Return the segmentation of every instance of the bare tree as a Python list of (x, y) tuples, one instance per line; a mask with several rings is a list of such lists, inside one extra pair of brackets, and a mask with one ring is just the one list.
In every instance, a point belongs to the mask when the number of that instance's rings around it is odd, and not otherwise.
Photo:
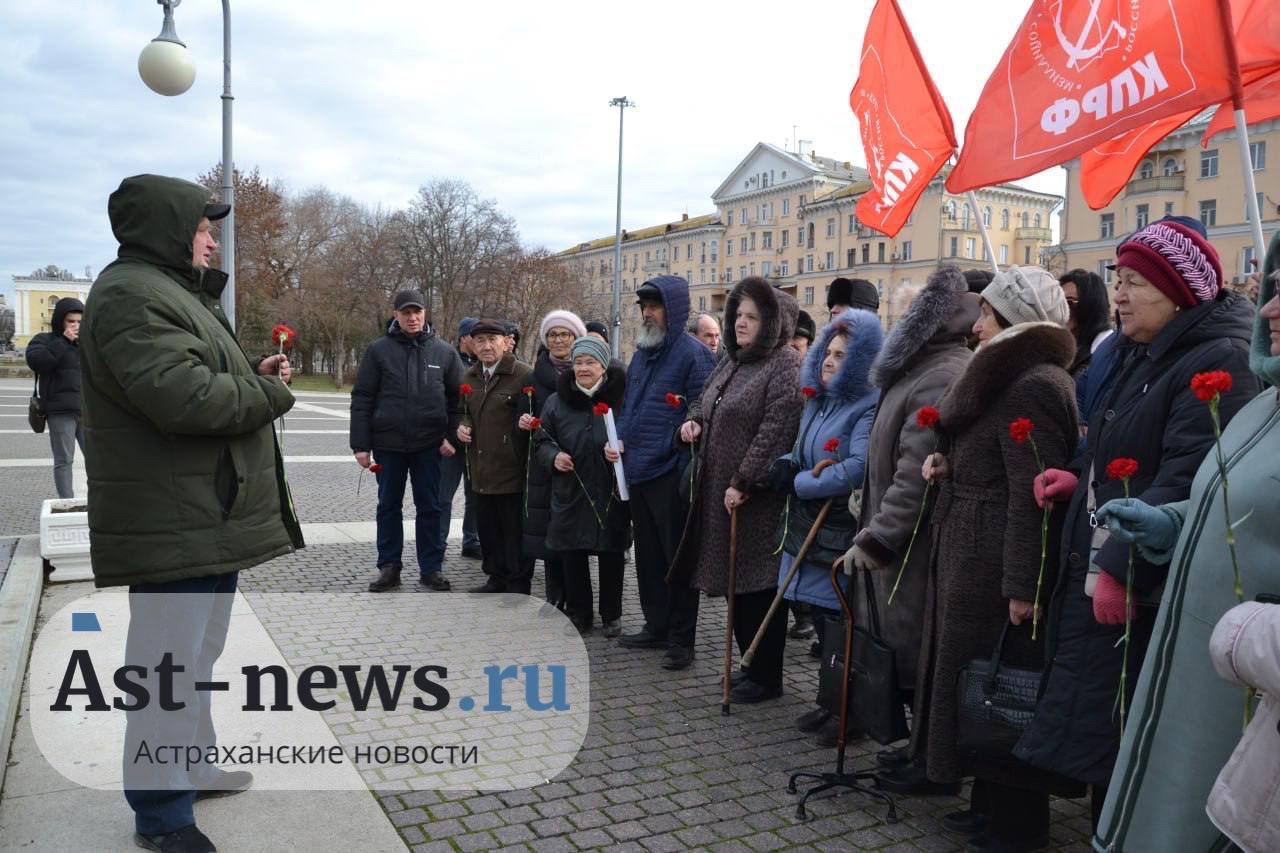
[(508, 276), (508, 286), (500, 293), (491, 313), (516, 323), (524, 334), (521, 348), (526, 358), (532, 358), (537, 352), (536, 334), (542, 318), (552, 309), (566, 309), (580, 314), (585, 303), (586, 289), (584, 281), (571, 272), (565, 264), (544, 248), (523, 252), (511, 266)]

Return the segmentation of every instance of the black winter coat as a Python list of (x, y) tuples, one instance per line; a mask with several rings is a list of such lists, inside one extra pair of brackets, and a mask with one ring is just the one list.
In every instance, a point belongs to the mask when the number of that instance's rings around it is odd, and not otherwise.
[[(552, 475), (550, 468), (534, 463), (530, 464), (527, 474), (526, 508), (522, 534), (523, 539), (522, 552), (526, 558), (546, 558), (545, 539), (550, 516)], [(551, 361), (549, 351), (542, 349), (535, 360), (529, 383), (535, 389), (531, 402), (527, 397), (521, 400), (520, 412), (540, 416), (548, 400), (556, 393), (560, 372)]]
[[(591, 399), (577, 387), (571, 370), (559, 375), (556, 394), (549, 399), (543, 410), (541, 428), (535, 434), (534, 464), (551, 474), (550, 523), (545, 537), (548, 551), (624, 552), (629, 546), (629, 516), (626, 505), (617, 498), (614, 470), (603, 454), (607, 433), (603, 418), (594, 413), (593, 408), (599, 402), (607, 403), (617, 416), (623, 404), (626, 378), (622, 365), (614, 364), (607, 369), (603, 385)], [(554, 458), (561, 451), (568, 453), (574, 461), (574, 471), (565, 473), (554, 470)], [(584, 487), (591, 496), (588, 502)]]
[(459, 420), (459, 392), (463, 371), (460, 356), (453, 347), (426, 331), (409, 336), (394, 323), (385, 336), (370, 345), (361, 360), (351, 397), (350, 447), (354, 451), (377, 450), (399, 452), (411, 452), (438, 447), (447, 436), (457, 446), (454, 436)]
[(81, 370), (78, 344), (67, 339), (63, 333), (64, 320), (67, 313), (84, 311), (84, 305), (77, 298), (63, 298), (56, 303), (51, 323), (52, 331), (35, 335), (26, 348), (26, 362), (38, 376), (38, 392), (47, 415), (68, 414), (79, 416), (81, 412)]
[[(1196, 373), (1225, 369), (1233, 375), (1233, 388), (1219, 403), (1222, 426), (1261, 390), (1249, 368), (1248, 355), (1253, 316), (1251, 304), (1225, 290), (1218, 300), (1178, 313), (1148, 346), (1120, 337), (1116, 365), (1088, 430), (1088, 448), (1071, 466), (1081, 479), (1070, 501), (1062, 534), (1061, 565), (1049, 612), (1046, 660), (1050, 662), (1036, 716), (1015, 753), (1028, 762), (1090, 784), (1107, 785), (1119, 746), (1119, 720), (1112, 712), (1120, 677), (1122, 626), (1103, 625), (1094, 620), (1092, 600), (1084, 591), (1089, 560), (1091, 532), (1088, 504), (1088, 473), (1092, 462), (1097, 505), (1125, 496), (1122, 482), (1106, 480), (1106, 463), (1121, 456), (1137, 460), (1139, 470), (1129, 483), (1130, 494), (1153, 506), (1187, 499), (1196, 470), (1213, 447), (1214, 437), (1208, 406), (1193, 395), (1189, 384)], [(1127, 685), (1130, 695), (1136, 685), (1157, 611), (1141, 606), (1131, 628)], [(1129, 558), (1129, 546), (1112, 538), (1102, 545), (1094, 559), (1102, 569), (1124, 584)], [(1150, 594), (1160, 586), (1169, 566), (1153, 564), (1134, 552), (1134, 587), (1138, 594)], [(1222, 581), (1230, 584), (1229, 568)]]

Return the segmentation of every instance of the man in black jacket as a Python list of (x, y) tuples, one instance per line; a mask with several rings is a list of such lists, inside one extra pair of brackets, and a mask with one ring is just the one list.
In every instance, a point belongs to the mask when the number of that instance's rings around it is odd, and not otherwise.
[[(477, 531), (471, 486), (464, 477), (465, 469), (463, 454), (459, 453), (441, 460), (440, 513), (441, 536), (447, 541), (451, 520), (453, 500), (460, 484), (464, 490), (464, 503), (461, 557), (473, 559), (483, 559)], [(459, 325), (456, 349), (459, 355), (463, 372), (477, 361), (472, 349), (471, 332), (478, 322), (476, 318), (464, 317)]]
[(80, 299), (64, 298), (57, 301), (53, 313), (50, 332), (34, 335), (26, 350), (26, 361), (38, 377), (38, 392), (45, 412), (54, 462), (54, 481), (59, 498), (73, 498), (72, 466), (76, 444), (83, 450), (84, 439), (81, 421), (81, 371), (78, 344), (79, 332), (84, 306)]
[(350, 446), (359, 465), (374, 469), (378, 486), (377, 530), (378, 576), (368, 587), (373, 593), (399, 586), (403, 545), (402, 506), (406, 479), (411, 477), (416, 511), (415, 534), (420, 583), (437, 592), (451, 588), (441, 569), (447, 540), (441, 535), (439, 494), (441, 458), (453, 456), (456, 450), (445, 437), (454, 433), (458, 423), (459, 390), (463, 369), (456, 349), (426, 330), (426, 301), (419, 291), (403, 290), (394, 299), (395, 319), (385, 337), (371, 344), (360, 363), (351, 401)]

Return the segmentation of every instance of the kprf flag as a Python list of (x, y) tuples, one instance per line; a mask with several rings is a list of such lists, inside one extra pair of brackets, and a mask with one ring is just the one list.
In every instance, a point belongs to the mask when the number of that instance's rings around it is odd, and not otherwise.
[(966, 127), (964, 147), (945, 185), (951, 192), (960, 192), (1030, 175), (1069, 160), (1114, 137), (1166, 117), (1212, 104), (1230, 95), (1234, 68), (1229, 59), (1230, 16), (1222, 5), (1228, 0), (1035, 0), (992, 75)]
[[(1248, 123), (1262, 121), (1280, 115), (1280, 104), (1277, 100), (1275, 73), (1280, 72), (1280, 4), (1273, 0), (1238, 0), (1232, 7), (1232, 26), (1236, 37), (1237, 60), (1242, 72), (1243, 94)], [(1090, 208), (1099, 209), (1108, 205), (1128, 182), (1150, 149), (1200, 111), (1197, 107), (1141, 126), (1084, 152), (1080, 159), (1080, 179), (1082, 194)], [(1229, 97), (1221, 102), (1201, 142), (1206, 145), (1211, 136), (1233, 125), (1232, 101)]]
[(873, 188), (860, 198), (856, 210), (859, 221), (889, 236), (896, 235), (908, 218), (920, 194), (954, 152), (957, 144), (950, 116), (922, 60), (896, 0), (877, 0), (864, 37), (859, 76), (850, 94), (849, 103), (857, 119)]

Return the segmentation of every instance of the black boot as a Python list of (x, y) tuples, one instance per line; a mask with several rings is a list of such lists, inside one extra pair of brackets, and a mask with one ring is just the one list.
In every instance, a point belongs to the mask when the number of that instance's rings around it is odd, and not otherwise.
[(161, 853), (216, 853), (216, 846), (193, 824), (173, 832), (155, 835), (134, 834), (134, 840), (137, 847)]
[(379, 574), (378, 578), (369, 584), (368, 588), (370, 592), (381, 592), (401, 585), (400, 579), (401, 567), (395, 564), (385, 563), (378, 566)]

